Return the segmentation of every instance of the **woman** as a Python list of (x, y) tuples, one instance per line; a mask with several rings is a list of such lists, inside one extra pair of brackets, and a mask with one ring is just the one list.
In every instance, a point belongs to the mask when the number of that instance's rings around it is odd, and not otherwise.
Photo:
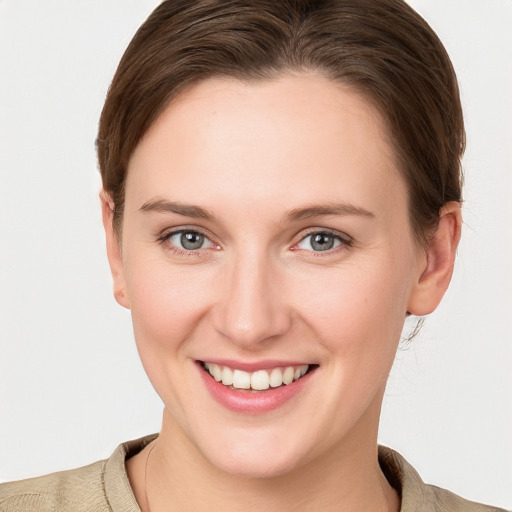
[(310, 510), (494, 510), (425, 484), (401, 456), (388, 448), (377, 449), (377, 432), (383, 393), (406, 316), (431, 314), (448, 288), (460, 233), (460, 160), (465, 141), (456, 80), (446, 52), (426, 23), (401, 1), (372, 2), (164, 2), (142, 26), (123, 57), (104, 105), (98, 138), (98, 153), (103, 182), (102, 209), (116, 300), (131, 310), (138, 349), (146, 372), (165, 405), (161, 434), (121, 446), (110, 459), (67, 473), (4, 486), (1, 504), (7, 510), (198, 510), (239, 508)]

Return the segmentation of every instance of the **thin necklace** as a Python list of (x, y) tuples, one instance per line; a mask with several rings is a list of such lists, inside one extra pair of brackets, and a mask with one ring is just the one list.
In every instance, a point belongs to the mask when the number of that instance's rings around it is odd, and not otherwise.
[(145, 464), (144, 479), (144, 486), (145, 498), (146, 512), (150, 512), (149, 504), (149, 500), (147, 490), (147, 470), (149, 458), (151, 454), (157, 443), (156, 439), (155, 442), (149, 451), (146, 460)]

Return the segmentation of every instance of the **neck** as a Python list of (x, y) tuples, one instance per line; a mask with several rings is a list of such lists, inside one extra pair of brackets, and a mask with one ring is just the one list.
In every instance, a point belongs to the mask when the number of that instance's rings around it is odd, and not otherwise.
[(130, 460), (127, 465), (128, 473), (136, 498), (144, 512), (168, 512), (186, 510), (237, 510), (242, 502), (245, 508), (271, 512), (285, 510), (318, 511), (359, 511), (364, 510), (396, 512), (400, 509), (398, 495), (385, 479), (378, 465), (376, 432), (369, 438), (364, 429), (356, 428), (328, 453), (284, 475), (270, 478), (248, 478), (230, 474), (220, 470), (206, 460), (168, 413), (164, 411), (164, 418), (160, 438)]

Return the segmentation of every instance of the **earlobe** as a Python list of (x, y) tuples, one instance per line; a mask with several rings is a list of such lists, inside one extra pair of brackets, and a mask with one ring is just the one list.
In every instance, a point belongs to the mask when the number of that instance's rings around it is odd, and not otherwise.
[(460, 238), (462, 220), (460, 203), (452, 201), (442, 207), (438, 228), (430, 240), (418, 269), (418, 275), (410, 296), (408, 306), (408, 312), (418, 316), (422, 316), (432, 313), (437, 307), (445, 293), (451, 280), (457, 248)]
[(124, 267), (120, 245), (120, 241), (116, 235), (113, 222), (114, 204), (111, 197), (103, 188), (100, 192), (100, 198), (102, 210), (102, 218), (105, 231), (107, 254), (113, 280), (113, 290), (114, 296), (118, 303), (129, 310), (130, 306), (126, 285)]

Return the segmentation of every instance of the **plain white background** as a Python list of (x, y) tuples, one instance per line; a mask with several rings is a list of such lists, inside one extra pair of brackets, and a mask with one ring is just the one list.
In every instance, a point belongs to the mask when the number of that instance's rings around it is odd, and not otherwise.
[[(162, 405), (147, 380), (137, 357), (128, 313), (113, 301), (97, 195), (100, 185), (94, 148), (98, 118), (109, 82), (126, 44), (158, 1), (151, 0), (0, 0), (0, 480), (16, 479), (83, 465), (108, 456), (120, 442), (159, 430)], [(401, 451), (418, 470), (425, 481), (446, 487), (471, 499), (512, 508), (512, 266), (512, 2), (508, 0), (411, 0), (411, 4), (430, 22), (448, 48), (459, 77), (467, 122), (468, 147), (464, 162), (466, 177), (463, 238), (453, 282), (442, 306), (427, 321), (422, 334), (398, 354), (385, 399), (380, 441)]]

